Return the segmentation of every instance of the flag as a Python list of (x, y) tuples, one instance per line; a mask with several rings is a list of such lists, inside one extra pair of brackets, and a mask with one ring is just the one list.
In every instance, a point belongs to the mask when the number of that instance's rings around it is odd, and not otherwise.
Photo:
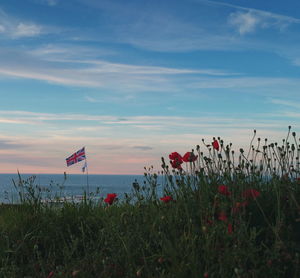
[(82, 172), (84, 173), (87, 167), (87, 162), (85, 160), (84, 166), (82, 168)]
[(83, 147), (83, 148), (79, 150), (75, 153), (70, 156), (71, 157), (66, 158), (67, 167), (68, 166), (70, 166), (76, 163), (86, 159), (85, 151), (85, 147)]

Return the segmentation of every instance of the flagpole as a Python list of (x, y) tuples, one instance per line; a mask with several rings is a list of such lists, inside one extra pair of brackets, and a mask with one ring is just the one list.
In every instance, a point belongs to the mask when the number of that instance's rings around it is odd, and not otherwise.
[(88, 168), (87, 160), (85, 157), (86, 170), (87, 184), (87, 195), (89, 199), (89, 183)]

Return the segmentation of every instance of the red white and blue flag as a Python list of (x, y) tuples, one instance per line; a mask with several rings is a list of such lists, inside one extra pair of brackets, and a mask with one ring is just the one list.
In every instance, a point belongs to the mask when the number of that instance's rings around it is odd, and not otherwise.
[(75, 153), (70, 156), (71, 157), (66, 158), (67, 167), (68, 166), (70, 166), (76, 163), (86, 159), (85, 151), (85, 147), (83, 147), (83, 148), (79, 150)]

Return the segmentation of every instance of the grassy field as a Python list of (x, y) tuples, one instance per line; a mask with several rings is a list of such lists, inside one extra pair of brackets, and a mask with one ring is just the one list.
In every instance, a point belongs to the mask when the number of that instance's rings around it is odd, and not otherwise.
[(240, 150), (237, 156), (233, 150), (231, 144), (225, 145), (221, 138), (215, 138), (208, 145), (204, 140), (202, 145), (182, 156), (175, 152), (169, 155), (170, 162), (162, 158), (162, 170), (156, 173), (152, 167), (145, 169), (145, 184), (133, 183), (132, 193), (121, 200), (113, 193), (96, 202), (90, 202), (88, 198), (79, 203), (68, 202), (61, 204), (41, 202), (39, 190), (32, 181), (17, 181), (16, 186), (20, 191), (22, 199), (21, 205), (0, 205), (0, 277), (171, 277), (300, 277), (300, 198), (299, 143), (295, 133), (290, 133), (290, 127), (288, 136), (279, 144), (255, 138), (255, 132), (248, 151)]

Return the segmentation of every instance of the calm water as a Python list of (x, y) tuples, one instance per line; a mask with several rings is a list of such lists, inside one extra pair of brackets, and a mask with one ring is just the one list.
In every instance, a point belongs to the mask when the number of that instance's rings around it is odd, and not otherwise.
[[(35, 184), (41, 187), (43, 192), (51, 189), (52, 195), (57, 194), (63, 196), (78, 196), (83, 195), (84, 191), (87, 191), (87, 176), (82, 174), (74, 175), (67, 175), (67, 179), (64, 181), (64, 175), (58, 174), (38, 174), (35, 179)], [(141, 175), (89, 175), (88, 179), (89, 181), (89, 192), (96, 192), (98, 188), (100, 191), (98, 195), (99, 197), (106, 196), (107, 193), (116, 193), (121, 197), (126, 193), (131, 192), (132, 184), (136, 179), (141, 185), (145, 178)], [(13, 184), (12, 180), (18, 181), (18, 174), (0, 174), (0, 203), (16, 202), (18, 199), (18, 194)], [(20, 176), (24, 180), (33, 175), (25, 174)], [(42, 193), (46, 195), (48, 193)]]

